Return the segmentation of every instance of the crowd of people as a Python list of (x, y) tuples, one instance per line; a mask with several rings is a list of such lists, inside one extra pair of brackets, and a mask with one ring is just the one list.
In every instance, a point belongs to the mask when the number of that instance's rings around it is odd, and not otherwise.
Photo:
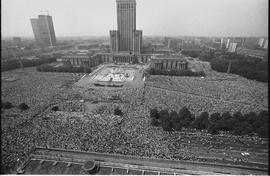
[[(15, 82), (4, 85), (4, 92), (2, 92), (2, 96), (14, 104), (23, 100), (31, 109), (23, 113), (33, 113), (34, 108), (39, 110), (53, 101), (54, 105), (59, 107), (59, 111), (53, 111), (48, 109), (32, 119), (24, 118), (21, 122), (17, 122), (13, 125), (8, 125), (2, 129), (2, 166), (5, 166), (7, 170), (15, 167), (28, 156), (30, 151), (37, 146), (107, 153), (111, 153), (145, 157), (169, 159), (200, 160), (200, 156), (196, 152), (201, 146), (227, 150), (235, 149), (241, 151), (251, 150), (256, 146), (267, 153), (267, 144), (261, 139), (257, 137), (255, 141), (252, 137), (235, 137), (218, 135), (213, 136), (203, 132), (186, 131), (184, 130), (180, 131), (168, 132), (161, 130), (160, 127), (154, 127), (150, 125), (149, 111), (153, 108), (174, 110), (178, 110), (184, 106), (188, 106), (192, 113), (199, 113), (203, 111), (213, 112), (236, 111), (240, 109), (244, 111), (249, 111), (258, 109), (261, 107), (226, 102), (222, 100), (208, 99), (204, 97), (196, 97), (190, 94), (158, 89), (154, 87), (147, 85), (141, 88), (119, 89), (80, 89), (75, 86), (71, 86), (74, 81), (80, 77), (77, 74), (51, 73), (27, 73), (28, 75), (22, 75), (19, 82)], [(83, 109), (84, 102), (91, 102), (97, 104), (106, 102), (92, 112), (85, 112)], [(178, 89), (178, 86), (182, 85), (181, 81), (174, 80), (172, 85), (165, 85), (168, 83), (163, 78), (157, 86)], [(192, 82), (184, 86), (185, 91), (195, 91), (192, 87)], [(113, 115), (116, 108), (119, 108), (123, 114), (122, 116)], [(151, 85), (160, 79), (151, 76), (149, 81)], [(4, 112), (4, 118), (13, 111), (12, 109)], [(214, 155), (216, 151), (209, 151), (208, 155)], [(237, 155), (231, 154), (231, 157), (237, 158)], [(260, 161), (254, 156), (253, 161)], [(228, 148), (233, 143), (233, 148)], [(43, 77), (42, 74), (50, 74)], [(18, 77), (22, 73), (17, 73)], [(13, 87), (19, 84), (16, 88)]]
[[(2, 165), (12, 167), (18, 165), (18, 158), (22, 161), (28, 156), (33, 147), (37, 146), (95, 152), (120, 154), (144, 157), (170, 159), (175, 159), (201, 161), (201, 156), (197, 153), (200, 147), (228, 150), (226, 151), (235, 150), (246, 151), (254, 148), (267, 149), (267, 144), (262, 143), (263, 141), (258, 138), (254, 139), (249, 137), (213, 136), (203, 132), (198, 135), (191, 131), (170, 132), (165, 132), (158, 127), (151, 127), (149, 119), (144, 116), (131, 116), (137, 114), (133, 110), (129, 115), (117, 116), (110, 114), (102, 114), (75, 112), (74, 113), (58, 111), (57, 113), (52, 111), (21, 125), (3, 130), (2, 147)], [(222, 151), (208, 151), (207, 156), (215, 156)], [(136, 112), (146, 113), (143, 106), (134, 108)], [(237, 158), (238, 154), (231, 154), (230, 157)], [(255, 157), (251, 160), (257, 161), (261, 159)], [(227, 147), (232, 146), (232, 148)]]
[(242, 78), (236, 75), (234, 81), (230, 80), (232, 79), (227, 80), (224, 78), (222, 78), (222, 81), (219, 81), (220, 77), (212, 77), (199, 78), (177, 77), (172, 77), (152, 76), (147, 80), (146, 84), (150, 86), (155, 86), (166, 89), (178, 91), (184, 93), (192, 94), (211, 98), (224, 100), (228, 101), (241, 102), (248, 104), (261, 104), (267, 107), (267, 102), (268, 102), (267, 98), (268, 94), (267, 84), (263, 83), (259, 83)]
[[(254, 82), (234, 81), (213, 81), (214, 78), (207, 78), (203, 79), (199, 78), (193, 78), (161, 77), (151, 76), (146, 83), (145, 95), (147, 104), (149, 107), (156, 107), (160, 109), (166, 109), (179, 111), (180, 107), (186, 106), (190, 109), (197, 115), (202, 112), (205, 111), (212, 113), (217, 112), (226, 112), (224, 111), (235, 112), (240, 110), (244, 113), (252, 111), (258, 112), (268, 109), (268, 91), (267, 86), (263, 83), (255, 84)], [(212, 79), (212, 81), (207, 81)]]

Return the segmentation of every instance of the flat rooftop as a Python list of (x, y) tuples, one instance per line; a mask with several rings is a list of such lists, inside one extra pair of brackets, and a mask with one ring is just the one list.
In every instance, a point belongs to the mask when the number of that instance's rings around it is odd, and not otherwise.
[(181, 55), (172, 55), (170, 56), (158, 56), (151, 58), (154, 60), (175, 60), (186, 61), (187, 59), (185, 56)]
[(19, 174), (83, 174), (83, 165), (88, 161), (92, 161), (97, 164), (97, 168), (93, 174), (101, 175), (102, 174), (108, 175), (112, 174), (123, 175), (195, 175), (231, 174), (235, 175), (256, 174), (267, 174), (267, 170), (263, 169), (257, 169), (245, 167), (202, 163), (170, 160), (156, 159), (142, 158), (138, 157), (121, 155), (90, 152), (76, 151), (60, 149), (36, 147), (27, 159), (17, 170), (18, 175)]

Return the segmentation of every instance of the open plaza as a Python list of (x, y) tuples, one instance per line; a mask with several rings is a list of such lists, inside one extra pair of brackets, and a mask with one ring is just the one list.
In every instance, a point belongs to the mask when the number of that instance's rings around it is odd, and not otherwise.
[(77, 86), (85, 88), (99, 88), (103, 87), (104, 88), (132, 88), (139, 87), (143, 86), (145, 78), (144, 75), (144, 70), (145, 66), (137, 65), (127, 65), (121, 64), (123, 65), (111, 64), (103, 64), (91, 73), (87, 75), (84, 75), (76, 84)]

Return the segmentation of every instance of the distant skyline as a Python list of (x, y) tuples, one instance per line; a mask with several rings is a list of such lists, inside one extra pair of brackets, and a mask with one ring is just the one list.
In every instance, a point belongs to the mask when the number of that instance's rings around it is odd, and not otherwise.
[[(137, 0), (137, 28), (143, 31), (143, 36), (237, 36), (268, 36), (268, 0), (165, 0)], [(56, 37), (71, 36), (109, 36), (109, 30), (117, 28), (116, 15), (116, 0), (30, 0), (1, 0), (2, 6), (1, 15), (2, 37), (11, 37), (15, 36), (24, 37), (34, 37), (30, 22), (30, 18), (35, 18), (40, 14), (45, 14), (41, 10), (48, 10), (53, 20)]]

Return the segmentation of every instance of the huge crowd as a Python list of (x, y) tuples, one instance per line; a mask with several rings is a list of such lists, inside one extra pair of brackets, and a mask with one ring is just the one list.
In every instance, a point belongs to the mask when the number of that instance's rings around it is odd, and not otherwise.
[(146, 103), (149, 107), (156, 107), (160, 109), (166, 109), (179, 111), (180, 107), (187, 106), (196, 114), (205, 111), (213, 113), (216, 112), (223, 112), (227, 111), (231, 112), (235, 112), (240, 110), (244, 113), (251, 111), (259, 112), (259, 111), (268, 109), (268, 87), (263, 83), (254, 84), (256, 83), (247, 80), (227, 81), (213, 81), (219, 78), (183, 78), (173, 77), (151, 76), (146, 83), (145, 95), (147, 103)]
[(174, 77), (152, 76), (147, 80), (147, 85), (152, 86), (157, 86), (161, 88), (178, 91), (184, 93), (192, 94), (201, 96), (230, 101), (243, 102), (249, 104), (262, 104), (263, 106), (267, 106), (267, 102), (268, 92), (267, 84), (263, 83), (254, 82), (244, 78), (240, 78), (240, 77), (236, 75), (234, 80), (223, 78), (222, 81), (219, 81), (221, 78), (216, 77), (194, 78)]
[[(60, 111), (52, 111), (48, 109), (31, 120), (24, 119), (22, 123), (2, 128), (2, 165), (8, 169), (16, 167), (19, 163), (17, 159), (22, 161), (26, 158), (33, 147), (38, 146), (78, 150), (120, 154), (154, 158), (175, 159), (199, 160), (199, 156), (194, 151), (188, 150), (195, 146), (199, 148), (200, 146), (220, 148), (225, 149), (232, 143), (237, 144), (237, 150), (250, 150), (254, 145), (258, 145), (262, 149), (267, 150), (267, 144), (263, 143), (262, 139), (253, 140), (253, 138), (224, 136), (213, 136), (206, 133), (201, 133), (198, 136), (189, 131), (173, 132), (167, 132), (159, 129), (161, 128), (150, 126), (149, 109), (156, 107), (160, 109), (169, 109), (174, 110), (187, 105), (192, 112), (199, 112), (207, 110), (209, 112), (214, 111), (223, 112), (218, 108), (222, 105), (224, 110), (233, 108), (237, 109), (246, 108), (250, 111), (250, 106), (234, 104), (227, 104), (222, 101), (210, 101), (204, 98), (195, 98), (189, 94), (184, 94), (179, 97), (179, 93), (169, 92), (165, 90), (160, 90), (147, 85), (143, 88), (129, 89), (123, 89), (85, 90), (67, 86), (79, 76), (74, 75), (71, 80), (70, 75), (60, 74), (59, 77), (53, 74), (50, 79), (45, 76), (43, 80), (31, 75), (35, 84), (41, 86), (39, 90), (33, 83), (27, 82), (30, 86), (22, 87), (23, 91), (30, 91), (27, 93), (23, 94), (22, 100), (30, 106), (29, 113), (38, 103), (41, 106), (52, 100), (48, 98), (52, 96)], [(92, 112), (84, 112), (82, 103), (86, 101), (99, 104), (99, 102), (107, 102)], [(4, 97), (15, 104), (17, 100), (15, 95), (7, 90), (6, 84), (6, 88)], [(115, 108), (119, 108), (123, 112), (123, 116), (119, 116), (113, 115)], [(61, 89), (64, 83), (68, 89), (56, 91), (54, 88)], [(25, 101), (32, 91), (31, 101)], [(227, 140), (216, 140), (224, 137)], [(165, 86), (161, 82), (160, 86)], [(8, 110), (5, 114), (13, 110)], [(201, 140), (202, 144), (197, 142)]]

